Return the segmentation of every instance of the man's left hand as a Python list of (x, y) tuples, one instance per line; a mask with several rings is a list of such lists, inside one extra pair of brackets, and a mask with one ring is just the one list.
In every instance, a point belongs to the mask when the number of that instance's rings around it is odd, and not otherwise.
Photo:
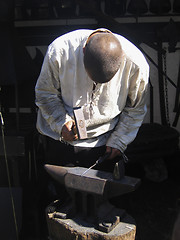
[(109, 160), (113, 159), (118, 156), (121, 156), (122, 153), (121, 152), (119, 149), (108, 147), (110, 146), (106, 146), (106, 153), (112, 152), (111, 153), (108, 159), (111, 159)]

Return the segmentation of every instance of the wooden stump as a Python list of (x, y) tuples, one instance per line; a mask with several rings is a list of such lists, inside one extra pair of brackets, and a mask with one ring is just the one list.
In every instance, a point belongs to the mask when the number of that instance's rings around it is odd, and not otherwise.
[(105, 233), (100, 231), (96, 229), (94, 225), (87, 222), (77, 217), (76, 218), (68, 219), (62, 219), (54, 217), (52, 213), (48, 213), (48, 208), (47, 206), (46, 212), (47, 222), (50, 240), (135, 240), (136, 231), (136, 227), (134, 223), (134, 219), (130, 216), (126, 214), (124, 216), (120, 223), (111, 231), (109, 233)]

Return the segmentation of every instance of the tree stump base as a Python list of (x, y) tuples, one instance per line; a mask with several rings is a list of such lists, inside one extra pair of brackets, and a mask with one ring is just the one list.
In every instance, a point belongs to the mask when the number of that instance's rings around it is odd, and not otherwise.
[[(108, 233), (102, 232), (96, 229), (96, 226), (78, 217), (75, 217), (71, 219), (65, 219), (57, 218), (52, 212), (51, 210), (52, 208), (50, 204), (46, 209), (47, 225), (48, 226), (49, 238), (51, 240), (135, 240), (136, 231), (136, 227), (134, 219), (132, 217), (125, 213), (115, 228)], [(117, 209), (117, 212), (119, 212), (119, 209)]]

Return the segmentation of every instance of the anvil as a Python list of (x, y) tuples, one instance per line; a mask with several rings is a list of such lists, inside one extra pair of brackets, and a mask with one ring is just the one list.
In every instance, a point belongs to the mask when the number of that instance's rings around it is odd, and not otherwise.
[(120, 216), (116, 215), (122, 215), (122, 211), (114, 211), (114, 207), (109, 203), (108, 199), (128, 193), (134, 191), (138, 187), (140, 183), (140, 179), (135, 178), (127, 176), (125, 176), (119, 180), (113, 178), (113, 174), (109, 172), (91, 169), (84, 175), (81, 174), (86, 170), (86, 168), (80, 167), (66, 167), (51, 165), (46, 164), (45, 167), (46, 171), (59, 183), (65, 186), (72, 199), (72, 207), (68, 207), (68, 211), (64, 214), (65, 213), (57, 215), (62, 218), (68, 218), (77, 215), (88, 221), (95, 223), (98, 229), (105, 232), (109, 232), (118, 224), (120, 220)]

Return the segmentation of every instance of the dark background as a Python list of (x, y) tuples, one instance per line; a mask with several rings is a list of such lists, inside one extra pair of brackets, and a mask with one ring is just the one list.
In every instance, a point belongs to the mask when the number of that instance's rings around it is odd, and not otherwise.
[[(48, 143), (37, 132), (35, 127), (36, 121), (36, 108), (34, 102), (34, 89), (41, 67), (44, 55), (37, 46), (47, 46), (57, 37), (69, 31), (82, 28), (95, 29), (99, 27), (107, 28), (126, 37), (141, 49), (140, 44), (144, 43), (158, 52), (158, 60), (156, 64), (147, 54), (147, 59), (158, 68), (158, 76), (161, 123), (154, 122), (154, 108), (153, 93), (150, 83), (150, 116), (149, 123), (143, 124), (136, 139), (128, 148), (126, 153), (130, 160), (126, 167), (126, 174), (141, 179), (141, 186), (134, 192), (113, 200), (115, 205), (126, 210), (135, 220), (137, 224), (137, 240), (171, 240), (173, 226), (178, 213), (180, 188), (179, 180), (179, 133), (176, 129), (179, 118), (179, 85), (173, 83), (168, 78), (169, 84), (175, 85), (177, 96), (174, 111), (176, 115), (173, 124), (169, 124), (165, 104), (164, 81), (164, 74), (162, 65), (163, 51), (162, 44), (167, 42), (169, 53), (176, 52), (180, 36), (179, 30), (180, 18), (180, 1), (176, 0), (172, 1), (146, 1), (104, 0), (80, 1), (68, 0), (64, 1), (32, 0), (17, 1), (9, 0), (0, 0), (0, 112), (2, 113), (0, 143), (0, 180), (1, 206), (0, 211), (5, 217), (0, 221), (2, 240), (16, 239), (12, 207), (9, 191), (8, 172), (10, 177), (15, 205), (20, 239), (47, 239), (47, 229), (43, 213), (44, 209), (48, 204), (50, 192), (44, 186), (41, 179), (41, 171), (47, 155)], [(26, 47), (35, 47), (36, 51), (34, 58)]]

